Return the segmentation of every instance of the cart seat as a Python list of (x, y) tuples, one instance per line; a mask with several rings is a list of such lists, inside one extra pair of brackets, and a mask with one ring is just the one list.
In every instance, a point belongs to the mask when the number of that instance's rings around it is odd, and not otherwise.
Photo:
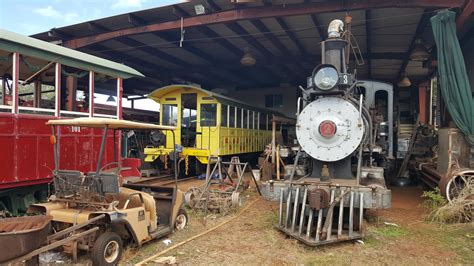
[[(119, 197), (119, 201), (120, 203), (118, 207), (119, 209), (123, 207), (125, 203), (131, 194), (138, 193), (142, 195), (145, 207), (145, 211), (148, 211), (150, 214), (150, 218), (155, 224), (157, 220), (156, 205), (154, 198), (150, 195), (150, 194), (136, 190), (131, 189), (123, 187), (120, 188)], [(128, 208), (140, 207), (142, 204), (140, 200), (139, 196), (132, 196), (128, 205)]]

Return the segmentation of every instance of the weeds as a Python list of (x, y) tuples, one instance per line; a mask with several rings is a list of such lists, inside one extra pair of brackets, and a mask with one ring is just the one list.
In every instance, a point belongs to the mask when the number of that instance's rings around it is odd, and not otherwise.
[(447, 201), (444, 196), (441, 195), (439, 188), (436, 187), (434, 190), (426, 191), (424, 191), (421, 197), (424, 198), (424, 202), (422, 204), (423, 207), (428, 209), (430, 210), (434, 210), (443, 206), (447, 203)]
[(465, 185), (465, 186), (456, 198), (452, 199), (452, 201), (437, 208), (432, 211), (429, 216), (430, 220), (434, 222), (445, 223), (453, 223), (472, 222), (474, 218), (474, 179), (470, 179)]

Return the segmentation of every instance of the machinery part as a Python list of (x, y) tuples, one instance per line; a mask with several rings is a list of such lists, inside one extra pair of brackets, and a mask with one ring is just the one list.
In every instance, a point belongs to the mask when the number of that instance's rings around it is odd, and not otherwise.
[(455, 174), (448, 182), (446, 186), (446, 197), (449, 202), (450, 202), (454, 199), (459, 196), (461, 192), (466, 186), (466, 185), (471, 184), (474, 182), (474, 171), (472, 171), (466, 170), (468, 171), (463, 171)]
[(312, 209), (318, 210), (326, 208), (329, 206), (329, 195), (327, 190), (321, 188), (317, 188), (309, 191), (308, 195), (308, 199), (309, 205)]
[(462, 169), (458, 171), (455, 171), (447, 175), (443, 175), (436, 170), (433, 165), (425, 164), (420, 165), (421, 173), (421, 180), (430, 187), (434, 188), (438, 187), (442, 195), (450, 202), (457, 197), (466, 184), (470, 182), (474, 179), (474, 170), (470, 169)]
[(161, 131), (151, 131), (149, 135), (150, 139), (150, 140), (154, 146), (158, 147), (160, 146), (164, 146), (166, 143), (166, 138), (165, 134)]
[(189, 206), (190, 208), (194, 208), (196, 204), (196, 198), (200, 196), (202, 192), (200, 188), (196, 187), (190, 187), (186, 192), (184, 197), (185, 201), (185, 204)]
[(304, 151), (317, 160), (329, 162), (334, 162), (346, 158), (354, 152), (362, 141), (364, 136), (365, 124), (360, 120), (359, 110), (350, 102), (341, 98), (335, 97), (324, 97), (316, 100), (307, 105), (299, 115), (296, 127), (297, 138)]
[(188, 221), (188, 217), (187, 212), (183, 209), (179, 209), (176, 219), (175, 224), (175, 230), (180, 231), (178, 230), (183, 230), (187, 225)]
[(122, 240), (119, 235), (113, 232), (105, 232), (98, 237), (94, 244), (91, 254), (92, 261), (93, 265), (116, 265), (120, 259), (123, 251), (123, 245)]
[(240, 193), (235, 191), (235, 192), (232, 193), (231, 198), (232, 207), (241, 207), (242, 205), (242, 199), (240, 197)]

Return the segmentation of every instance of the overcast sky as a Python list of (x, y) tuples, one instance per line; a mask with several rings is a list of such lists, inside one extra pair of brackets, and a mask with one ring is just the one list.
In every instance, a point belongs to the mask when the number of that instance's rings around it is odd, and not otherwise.
[(173, 4), (182, 1), (176, 0), (0, 0), (0, 28), (25, 35), (29, 35), (46, 31), (55, 27), (61, 27), (87, 21), (119, 14)]

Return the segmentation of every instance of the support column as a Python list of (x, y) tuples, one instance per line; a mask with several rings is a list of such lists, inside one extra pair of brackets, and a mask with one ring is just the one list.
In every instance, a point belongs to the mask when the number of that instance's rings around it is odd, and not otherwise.
[(14, 52), (12, 58), (12, 107), (11, 112), (15, 114), (19, 113), (18, 112), (19, 96), (19, 61), (20, 55), (18, 52)]
[(2, 105), (6, 105), (6, 83), (4, 78), (2, 78), (2, 101), (0, 103)]
[(94, 100), (95, 80), (95, 73), (92, 71), (90, 71), (89, 74), (89, 117), (93, 117), (94, 115)]
[(419, 85), (418, 89), (419, 95), (418, 94), (419, 102), (419, 120), (421, 124), (426, 124), (428, 123), (427, 118), (428, 108), (432, 108), (427, 106), (427, 90), (428, 88), (426, 83), (423, 83)]
[(122, 101), (123, 87), (123, 82), (122, 78), (117, 78), (117, 119), (122, 119)]
[(68, 111), (76, 111), (77, 109), (76, 99), (77, 87), (77, 78), (73, 76), (67, 76), (66, 79), (66, 88), (68, 93), (67, 97), (67, 101), (66, 108)]
[(34, 96), (34, 107), (39, 108), (41, 107), (41, 93), (42, 95), (41, 86), (42, 84), (40, 80), (36, 80), (34, 83), (34, 92), (33, 90)]
[(61, 103), (61, 64), (57, 62), (56, 61), (55, 68), (55, 115), (56, 117), (60, 117)]
[(272, 147), (272, 157), (271, 162), (273, 166), (275, 164), (275, 160), (276, 142), (276, 121), (272, 119), (272, 143), (271, 141)]

